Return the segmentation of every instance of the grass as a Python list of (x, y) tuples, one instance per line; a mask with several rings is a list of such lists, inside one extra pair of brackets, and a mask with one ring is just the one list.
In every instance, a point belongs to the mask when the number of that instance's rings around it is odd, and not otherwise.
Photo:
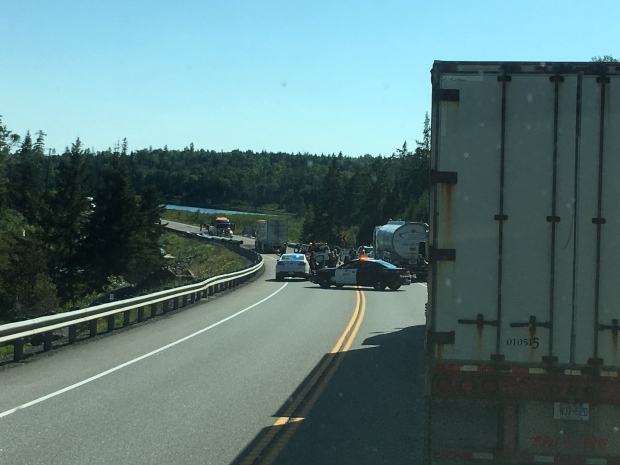
[(240, 270), (244, 268), (244, 261), (240, 256), (223, 247), (211, 244), (205, 244), (196, 240), (192, 240), (181, 237), (173, 233), (166, 233), (163, 235), (164, 243), (164, 250), (175, 257), (172, 267), (177, 272), (182, 272), (185, 270), (190, 270), (197, 280), (202, 280), (212, 276), (224, 274)]

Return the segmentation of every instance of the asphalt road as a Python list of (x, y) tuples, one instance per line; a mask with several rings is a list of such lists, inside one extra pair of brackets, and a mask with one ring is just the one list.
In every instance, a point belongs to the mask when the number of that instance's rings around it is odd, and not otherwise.
[(56, 350), (0, 371), (0, 464), (236, 464), (394, 464), (421, 462), (423, 373), (423, 337), (425, 284), (413, 284), (395, 292), (348, 288), (325, 290), (302, 280), (275, 282), (274, 255), (265, 255), (266, 271), (261, 277), (230, 292), (132, 328)]

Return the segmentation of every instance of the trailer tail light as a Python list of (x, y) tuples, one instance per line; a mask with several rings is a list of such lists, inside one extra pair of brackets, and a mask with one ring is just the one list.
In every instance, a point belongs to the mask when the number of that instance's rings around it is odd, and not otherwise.
[(471, 381), (467, 380), (466, 380), (461, 383), (461, 390), (466, 393), (470, 393), (473, 391), (474, 387), (473, 383)]
[(499, 387), (497, 383), (497, 382), (489, 380), (483, 383), (482, 388), (482, 392), (487, 395), (491, 395), (498, 391)]

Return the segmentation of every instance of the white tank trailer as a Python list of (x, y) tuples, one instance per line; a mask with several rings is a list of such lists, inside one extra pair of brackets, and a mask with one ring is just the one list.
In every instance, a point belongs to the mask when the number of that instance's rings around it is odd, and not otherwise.
[(415, 275), (418, 280), (426, 281), (428, 273), (427, 269), (428, 261), (427, 241), (428, 241), (428, 227), (427, 223), (399, 221), (390, 220), (387, 224), (375, 227), (373, 238), (374, 254), (375, 258), (386, 261), (398, 266), (410, 269), (411, 273)]

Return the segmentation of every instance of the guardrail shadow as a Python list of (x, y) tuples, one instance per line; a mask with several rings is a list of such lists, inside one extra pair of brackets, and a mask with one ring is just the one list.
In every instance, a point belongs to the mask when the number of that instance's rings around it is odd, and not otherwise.
[[(296, 428), (273, 462), (267, 461), (276, 465), (331, 465), (415, 464), (423, 462), (424, 415), (424, 326), (412, 326), (380, 334), (364, 339), (363, 348), (346, 352), (337, 369), (305, 418), (298, 421)], [(285, 437), (292, 433), (285, 431), (291, 425), (266, 427), (230, 465), (260, 464), (265, 456), (275, 451), (267, 449), (255, 461), (251, 459), (270, 436), (275, 438), (271, 443), (278, 443), (278, 437)], [(309, 374), (290, 399), (294, 399), (313, 376), (314, 372)], [(290, 403), (286, 403), (274, 415), (274, 420), (283, 416)], [(329, 354), (316, 367), (322, 366)], [(312, 392), (306, 397), (312, 397)]]

